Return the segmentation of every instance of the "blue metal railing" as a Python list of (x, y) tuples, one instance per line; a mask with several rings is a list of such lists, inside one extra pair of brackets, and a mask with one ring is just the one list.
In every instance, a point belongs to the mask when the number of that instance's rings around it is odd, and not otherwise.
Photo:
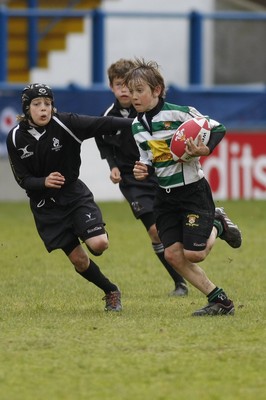
[(105, 80), (105, 72), (106, 68), (105, 63), (106, 44), (105, 33), (105, 24), (107, 18), (137, 19), (142, 18), (155, 19), (188, 19), (189, 27), (189, 84), (202, 84), (203, 58), (203, 41), (202, 36), (203, 24), (205, 20), (235, 20), (242, 21), (246, 20), (255, 21), (266, 21), (266, 12), (226, 12), (204, 13), (195, 12), (185, 13), (120, 12), (106, 12), (100, 9), (92, 10), (48, 9), (44, 10), (35, 8), (34, 7), (23, 10), (9, 9), (3, 5), (0, 8), (0, 84), (7, 83), (8, 61), (8, 22), (10, 18), (19, 18), (24, 17), (29, 19), (29, 42), (28, 65), (30, 69), (36, 66), (38, 57), (38, 43), (41, 38), (38, 34), (37, 23), (38, 19), (43, 18), (52, 18), (56, 19), (71, 18), (81, 18), (90, 17), (92, 21), (92, 38), (89, 38), (92, 44), (92, 84), (103, 84)]

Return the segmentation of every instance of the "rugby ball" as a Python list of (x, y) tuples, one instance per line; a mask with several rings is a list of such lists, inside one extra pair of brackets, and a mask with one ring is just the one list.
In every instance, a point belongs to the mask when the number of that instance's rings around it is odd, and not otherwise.
[(195, 144), (199, 144), (198, 143), (199, 134), (201, 137), (202, 141), (206, 146), (210, 137), (210, 125), (208, 120), (204, 117), (196, 117), (188, 120), (182, 123), (176, 131), (171, 139), (170, 148), (171, 153), (174, 160), (180, 162), (189, 162), (193, 157), (187, 154), (185, 150), (188, 138), (192, 137)]

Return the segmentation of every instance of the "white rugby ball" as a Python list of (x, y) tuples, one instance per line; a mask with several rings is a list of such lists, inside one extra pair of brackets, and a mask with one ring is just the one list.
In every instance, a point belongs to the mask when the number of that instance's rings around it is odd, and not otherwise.
[(198, 144), (199, 135), (201, 135), (202, 142), (207, 146), (210, 136), (210, 125), (208, 120), (204, 117), (196, 117), (188, 120), (182, 123), (176, 131), (171, 139), (170, 148), (171, 153), (174, 160), (180, 162), (189, 162), (193, 157), (187, 154), (185, 150), (188, 138), (192, 137), (195, 144)]

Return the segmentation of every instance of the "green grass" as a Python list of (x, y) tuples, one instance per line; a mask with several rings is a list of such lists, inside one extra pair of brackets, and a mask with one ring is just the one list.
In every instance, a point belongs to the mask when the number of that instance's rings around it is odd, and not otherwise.
[(235, 317), (192, 318), (191, 313), (206, 302), (205, 297), (190, 285), (188, 298), (172, 298), (167, 295), (173, 288), (172, 282), (152, 251), (148, 237), (139, 221), (135, 221), (126, 203), (102, 203), (101, 207), (110, 237), (110, 249), (101, 257), (95, 259), (109, 278), (119, 285), (123, 295), (123, 312), (118, 314), (105, 313), (103, 309), (102, 292), (76, 274), (64, 254), (59, 251), (48, 254), (36, 232), (33, 220), (27, 203), (0, 203), (0, 265), (1, 269), (0, 294), (0, 400), (177, 400), (236, 400), (265, 399), (266, 387), (265, 361), (266, 357), (265, 302), (266, 285), (265, 244), (265, 202), (239, 201), (235, 202), (220, 202), (241, 228), (244, 237), (243, 246), (237, 250), (231, 249), (225, 242), (218, 240), (210, 255), (202, 265), (210, 278), (234, 299), (236, 310)]

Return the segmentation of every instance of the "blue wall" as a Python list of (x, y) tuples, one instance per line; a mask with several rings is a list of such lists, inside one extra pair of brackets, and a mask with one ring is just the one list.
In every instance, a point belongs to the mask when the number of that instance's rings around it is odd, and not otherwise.
[[(205, 115), (208, 115), (224, 124), (229, 130), (266, 130), (266, 87), (245, 89), (229, 88), (223, 87), (219, 89), (202, 89), (198, 87), (191, 87), (187, 89), (181, 89), (172, 85), (168, 88), (167, 95), (167, 101), (182, 105), (190, 105), (195, 107)], [(55, 99), (55, 104), (59, 111), (69, 111), (82, 114), (99, 115), (113, 100), (113, 96), (111, 92), (107, 87), (97, 86), (87, 90), (81, 90), (75, 87), (64, 90), (58, 90), (54, 89)], [(21, 88), (15, 88), (11, 89), (0, 89), (0, 156), (5, 154), (5, 139), (8, 132), (12, 126), (16, 124), (15, 115), (21, 112), (21, 103), (20, 98), (21, 92)]]

